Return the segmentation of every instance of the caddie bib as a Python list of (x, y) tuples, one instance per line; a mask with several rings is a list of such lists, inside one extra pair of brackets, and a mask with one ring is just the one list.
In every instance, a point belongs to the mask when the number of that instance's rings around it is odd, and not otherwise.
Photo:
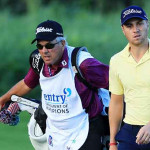
[[(89, 126), (88, 114), (85, 111), (82, 106), (81, 100), (76, 90), (74, 80), (75, 74), (72, 68), (71, 63), (69, 58), (69, 67), (67, 68), (62, 68), (62, 69), (59, 73), (54, 76), (51, 77), (47, 77), (43, 76), (42, 69), (40, 73), (40, 84), (42, 91), (42, 106), (44, 110), (48, 117), (47, 120), (47, 125), (46, 130), (47, 140), (49, 147), (50, 150), (77, 150), (82, 146), (86, 139), (88, 134)], [(69, 53), (69, 57), (70, 59), (70, 55)]]

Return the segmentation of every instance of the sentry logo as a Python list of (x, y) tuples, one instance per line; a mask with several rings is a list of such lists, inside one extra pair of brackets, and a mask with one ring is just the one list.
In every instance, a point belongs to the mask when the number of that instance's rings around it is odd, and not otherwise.
[(44, 94), (44, 97), (45, 101), (50, 102), (48, 103), (52, 103), (55, 104), (53, 103), (58, 104), (65, 104), (65, 103), (67, 99), (66, 98), (71, 96), (72, 92), (70, 88), (64, 88), (63, 90), (63, 94), (62, 95), (48, 94)]

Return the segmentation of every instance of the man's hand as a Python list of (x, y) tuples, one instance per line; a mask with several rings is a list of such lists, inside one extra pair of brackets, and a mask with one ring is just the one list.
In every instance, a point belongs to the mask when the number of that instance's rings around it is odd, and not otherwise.
[(138, 133), (136, 137), (137, 137), (136, 142), (138, 144), (146, 144), (150, 143), (150, 121), (149, 123), (141, 128)]
[(118, 150), (117, 145), (111, 145), (109, 148), (109, 150)]
[(0, 98), (0, 111), (1, 111), (5, 104), (1, 97)]

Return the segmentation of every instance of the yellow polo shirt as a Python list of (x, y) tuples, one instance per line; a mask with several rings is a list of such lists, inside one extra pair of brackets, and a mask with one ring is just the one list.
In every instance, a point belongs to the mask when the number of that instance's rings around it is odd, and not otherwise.
[(110, 85), (109, 86), (110, 90), (113, 94), (120, 95), (124, 94), (126, 105), (126, 112), (124, 120), (126, 123), (134, 125), (143, 125), (147, 124), (150, 120), (150, 49), (147, 51), (138, 63), (135, 61), (129, 52), (129, 45), (127, 45), (123, 50), (112, 57), (110, 61), (109, 81)]

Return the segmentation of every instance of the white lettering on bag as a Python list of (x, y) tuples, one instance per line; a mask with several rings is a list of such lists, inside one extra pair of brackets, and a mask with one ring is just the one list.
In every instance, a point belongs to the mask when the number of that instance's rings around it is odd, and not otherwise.
[(39, 62), (41, 57), (40, 53), (38, 54), (36, 54), (34, 59), (33, 57), (32, 65), (34, 69), (35, 67), (39, 72), (39, 68), (38, 65), (39, 67)]

